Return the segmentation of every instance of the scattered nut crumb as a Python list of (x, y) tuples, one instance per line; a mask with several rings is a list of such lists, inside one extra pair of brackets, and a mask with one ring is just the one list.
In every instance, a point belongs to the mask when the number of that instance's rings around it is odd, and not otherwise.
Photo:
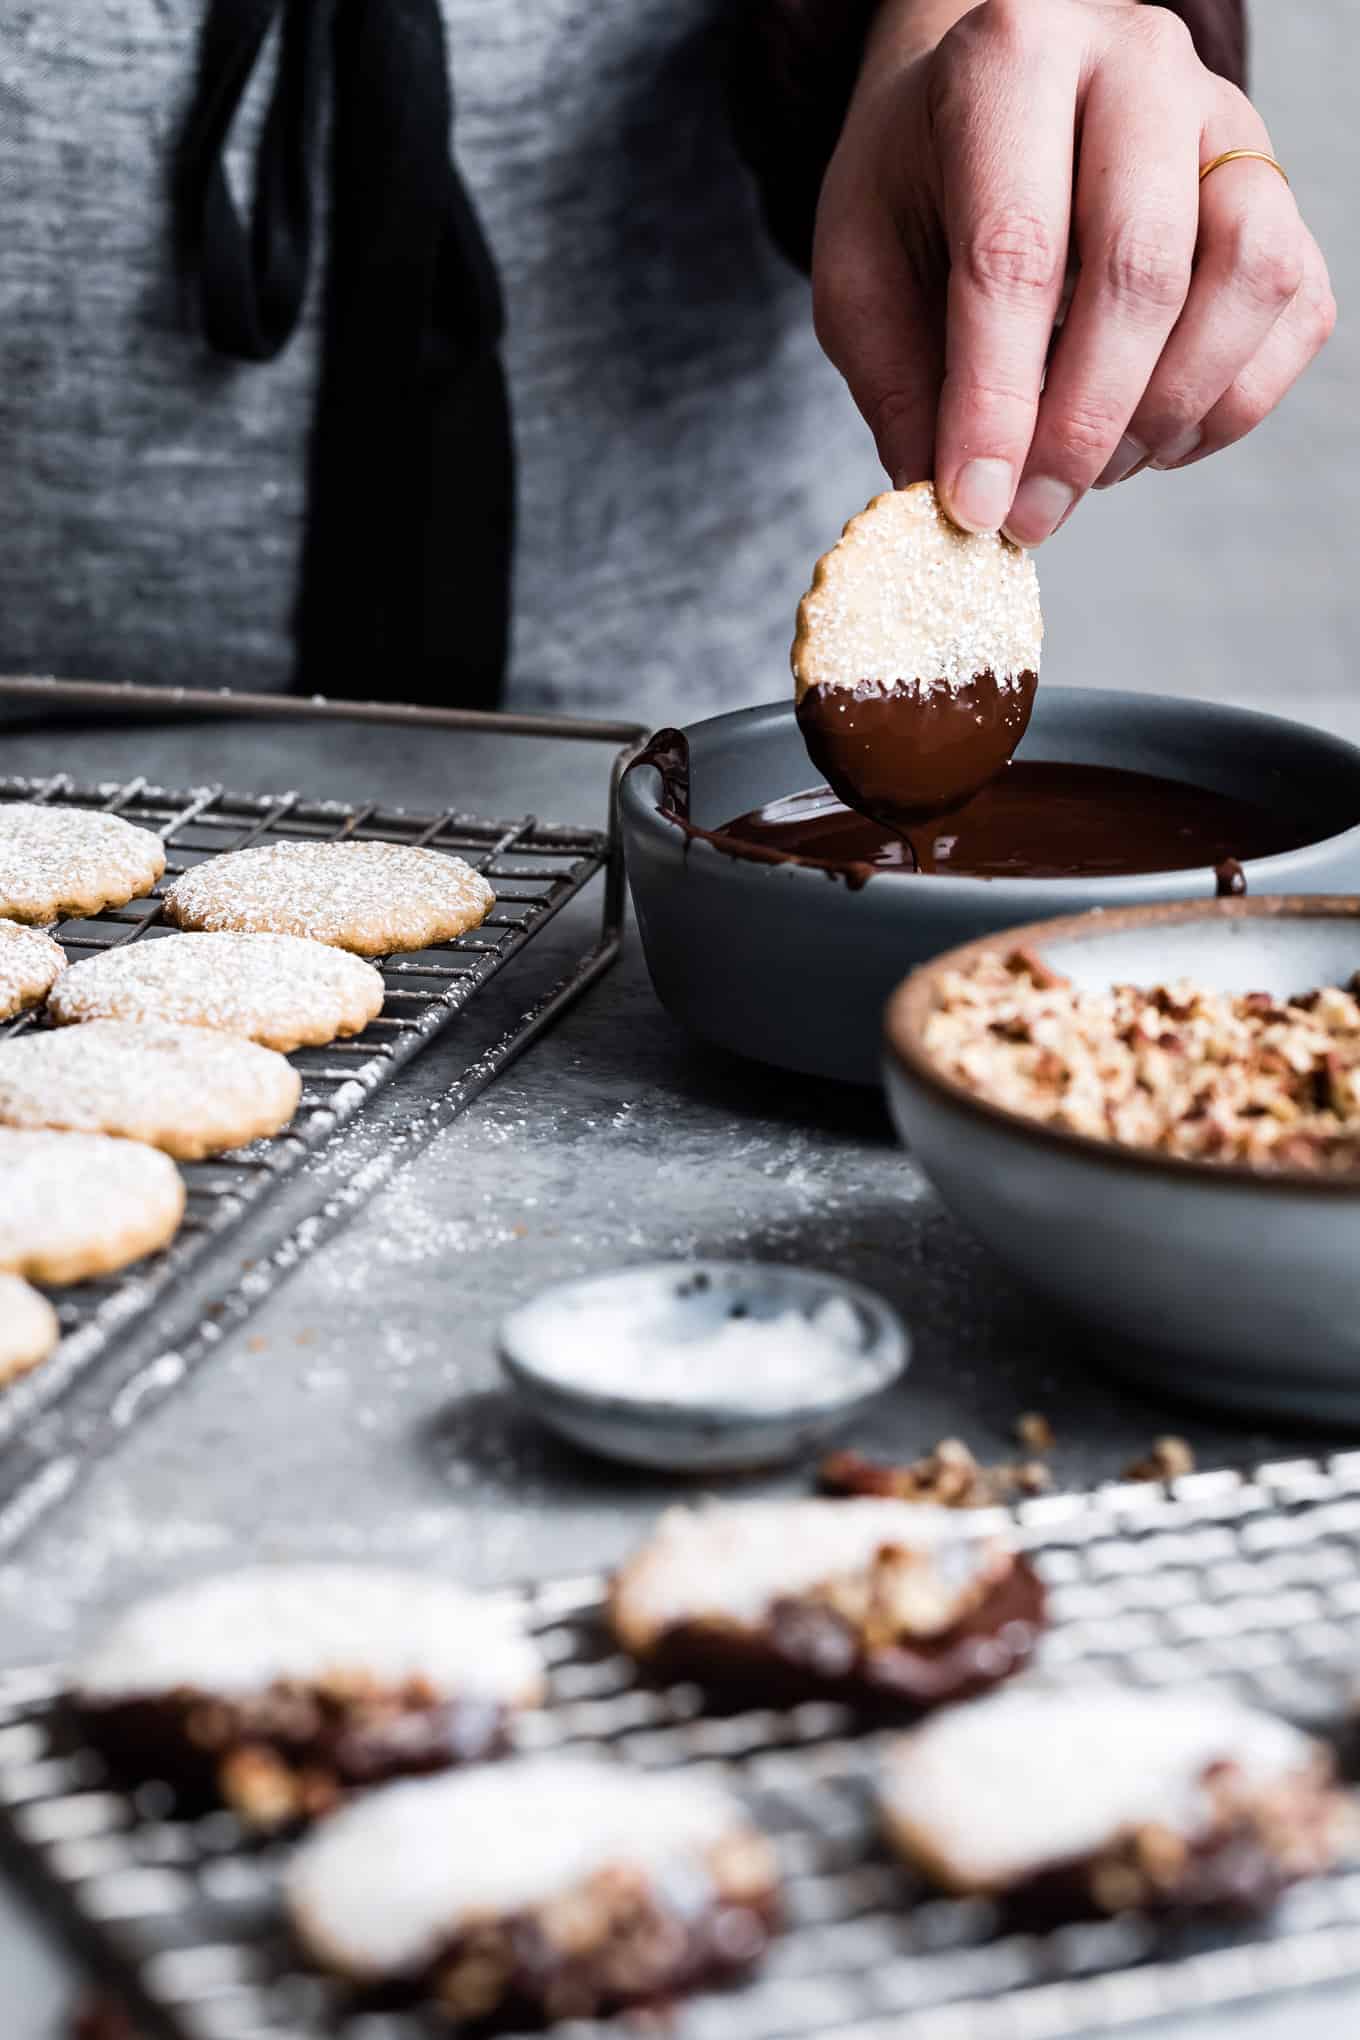
[(1048, 1468), (1034, 1460), (983, 1467), (961, 1439), (943, 1439), (924, 1457), (904, 1465), (876, 1462), (850, 1450), (833, 1453), (822, 1461), (818, 1477), (819, 1491), (836, 1497), (875, 1496), (926, 1502), (953, 1508), (978, 1508), (1002, 1506), (1014, 1497), (1044, 1492), (1053, 1484)]
[(1148, 1453), (1125, 1467), (1122, 1478), (1127, 1481), (1164, 1482), (1190, 1474), (1195, 1470), (1196, 1462), (1193, 1450), (1183, 1438), (1169, 1434), (1155, 1439)]
[(1051, 967), (1031, 949), (1020, 944), (1006, 957), (1005, 968), (1010, 975), (1027, 978), (1039, 989), (1051, 989), (1069, 986), (1070, 981)]
[(1038, 1412), (1025, 1412), (1017, 1419), (1013, 1430), (1018, 1443), (1031, 1453), (1042, 1455), (1055, 1450), (1056, 1440), (1052, 1427), (1046, 1416)]
[(261, 1335), (254, 1335), (246, 1341), (246, 1351), (253, 1353), (258, 1353), (266, 1350), (268, 1343), (267, 1338)]

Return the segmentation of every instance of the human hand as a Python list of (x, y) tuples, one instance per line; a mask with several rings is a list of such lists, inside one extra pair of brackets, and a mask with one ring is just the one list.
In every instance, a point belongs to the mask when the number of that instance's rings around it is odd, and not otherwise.
[(846, 379), (895, 486), (932, 475), (954, 521), (1037, 545), (1063, 522), (1088, 488), (1112, 485), (1142, 467), (1181, 468), (1244, 437), (1276, 406), (1330, 335), (1336, 314), (1325, 263), (1283, 178), (1267, 162), (1235, 160), (1199, 181), (1199, 168), (1227, 149), (1272, 150), (1265, 124), (1242, 92), (1201, 65), (1184, 24), (1164, 8), (1126, 0), (986, 0), (958, 19), (960, 0), (885, 0), (819, 205), (813, 263), (815, 325), (824, 348)]

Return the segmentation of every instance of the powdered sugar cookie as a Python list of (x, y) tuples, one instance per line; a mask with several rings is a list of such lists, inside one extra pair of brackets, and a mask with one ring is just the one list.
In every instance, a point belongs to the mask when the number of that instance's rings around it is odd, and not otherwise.
[(157, 836), (119, 817), (96, 810), (46, 804), (0, 803), (0, 915), (23, 922), (41, 924), (66, 916), (93, 914), (109, 906), (120, 906), (151, 891), (165, 869), (164, 850)]
[(1022, 1895), (1032, 1907), (1057, 1916), (1130, 1910), (1251, 1909), (1270, 1902), (1291, 1882), (1329, 1867), (1341, 1846), (1344, 1805), (1328, 1752), (1297, 1729), (1224, 1695), (1206, 1692), (1163, 1693), (1089, 1685), (1060, 1689), (1022, 1687), (937, 1716), (889, 1748), (879, 1795), (884, 1825), (897, 1851), (950, 1892)]
[(172, 1161), (152, 1147), (95, 1134), (0, 1129), (0, 1268), (42, 1283), (63, 1284), (111, 1272), (167, 1244), (180, 1223), (185, 1203), (184, 1184)]
[(419, 949), (451, 940), (482, 923), (495, 900), (489, 883), (460, 858), (426, 848), (371, 841), (320, 843), (288, 841), (225, 855), (188, 871), (167, 890), (167, 918), (185, 929), (244, 930), (294, 934), (368, 956)]
[(597, 1758), (545, 1755), (384, 1789), (339, 1812), (302, 1846), (286, 1875), (286, 1901), (295, 1933), (315, 1962), (363, 1986), (398, 1985), (432, 1998), (446, 2018), (517, 2031), (562, 2019), (595, 2019), (632, 2005), (662, 2006), (689, 1989), (737, 1979), (763, 1954), (778, 1913), (778, 1868), (773, 1850), (735, 1801), (706, 1777), (645, 1771)]
[(141, 940), (76, 963), (48, 1003), (51, 1019), (62, 1025), (105, 1019), (141, 1022), (162, 1021), (198, 1026), (244, 1037), (282, 1052), (358, 1034), (380, 1010), (385, 993), (381, 975), (369, 962), (331, 946), (291, 935), (228, 932), (187, 934)]
[(0, 1387), (35, 1367), (56, 1347), (60, 1334), (56, 1312), (46, 1298), (17, 1275), (0, 1274)]
[(200, 1027), (95, 1021), (83, 1026), (0, 1042), (0, 1125), (108, 1133), (147, 1143), (189, 1161), (238, 1147), (283, 1128), (296, 1110), (301, 1088), (299, 1074), (275, 1051)]
[(188, 1804), (223, 1799), (256, 1829), (284, 1826), (327, 1811), (349, 1792), (400, 1776), (432, 1772), (502, 1754), (509, 1747), (515, 1716), (543, 1699), (543, 1671), (535, 1648), (500, 1605), (439, 1578), (368, 1566), (304, 1564), (253, 1567), (193, 1582), (142, 1602), (120, 1617), (72, 1672), (72, 1696), (91, 1735), (131, 1774), (168, 1780)]
[(1028, 1661), (1044, 1622), (1044, 1590), (1011, 1536), (960, 1512), (913, 1502), (871, 1498), (783, 1500), (671, 1510), (614, 1579), (610, 1601), (611, 1624), (621, 1645), (662, 1680), (693, 1680), (711, 1691), (758, 1703), (789, 1704), (820, 1698), (883, 1705), (909, 1712), (961, 1698), (1009, 1675)]
[(964, 534), (945, 517), (929, 482), (880, 495), (846, 525), (839, 542), (817, 563), (812, 586), (801, 601), (792, 656), (799, 724), (813, 761), (845, 803), (891, 824), (940, 814), (970, 798), (1004, 766), (1027, 727), (1038, 678), (1042, 632), (1037, 577), (1031, 557), (1002, 536)]
[(66, 957), (61, 947), (38, 929), (15, 921), (0, 919), (0, 1022), (41, 1002), (66, 966)]

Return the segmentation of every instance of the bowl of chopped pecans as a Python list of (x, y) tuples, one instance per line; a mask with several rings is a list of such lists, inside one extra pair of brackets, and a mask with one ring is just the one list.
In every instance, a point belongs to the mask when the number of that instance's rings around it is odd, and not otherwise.
[(888, 1004), (886, 1075), (897, 1128), (944, 1198), (1009, 1267), (1052, 1303), (1107, 1335), (1095, 1355), (1138, 1383), (1242, 1412), (1330, 1422), (1360, 1420), (1360, 897), (1252, 897), (1125, 907), (1035, 924), (955, 948), (914, 971)]

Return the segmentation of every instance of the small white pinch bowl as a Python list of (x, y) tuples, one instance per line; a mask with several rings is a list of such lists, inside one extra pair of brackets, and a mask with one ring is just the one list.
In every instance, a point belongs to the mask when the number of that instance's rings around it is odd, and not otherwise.
[[(901, 1376), (909, 1360), (910, 1338), (895, 1312), (870, 1290), (833, 1274), (781, 1265), (701, 1260), (648, 1263), (555, 1285), (505, 1317), (497, 1334), (500, 1360), (507, 1379), (539, 1421), (574, 1444), (605, 1458), (652, 1469), (699, 1474), (765, 1468), (810, 1451), (846, 1426)], [(809, 1320), (834, 1298), (847, 1306), (858, 1330), (858, 1345), (845, 1347), (844, 1367), (828, 1361), (828, 1379), (803, 1397), (776, 1404), (737, 1383), (710, 1400), (656, 1393), (643, 1373), (625, 1389), (606, 1392), (586, 1380), (574, 1381), (566, 1364), (552, 1360), (554, 1347), (588, 1333), (592, 1317), (618, 1325), (618, 1313), (635, 1307), (640, 1320), (674, 1334), (676, 1345), (717, 1332), (729, 1318), (773, 1319), (794, 1311)]]

